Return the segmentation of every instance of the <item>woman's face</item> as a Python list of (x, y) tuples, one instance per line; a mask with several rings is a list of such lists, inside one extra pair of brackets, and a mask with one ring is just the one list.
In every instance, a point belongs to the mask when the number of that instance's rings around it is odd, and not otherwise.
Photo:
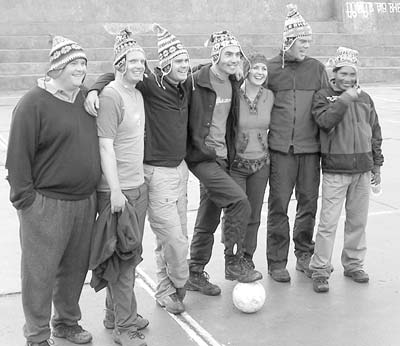
[(263, 63), (260, 62), (253, 65), (252, 66), (247, 77), (247, 80), (252, 84), (256, 86), (261, 86), (266, 80), (268, 75), (267, 66)]

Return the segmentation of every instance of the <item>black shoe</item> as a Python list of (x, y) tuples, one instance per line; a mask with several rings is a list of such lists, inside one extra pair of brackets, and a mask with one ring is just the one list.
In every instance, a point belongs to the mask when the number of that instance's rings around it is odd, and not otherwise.
[(243, 261), (244, 265), (245, 265), (251, 269), (255, 269), (255, 265), (253, 261), (252, 257), (249, 256), (245, 254), (243, 257)]
[(275, 269), (269, 270), (269, 273), (274, 280), (278, 282), (288, 282), (291, 280), (290, 275), (286, 268), (282, 268), (278, 269)]
[(31, 342), (27, 341), (26, 346), (49, 346), (54, 345), (54, 341), (51, 339), (49, 339), (38, 343), (36, 342)]
[(190, 291), (198, 291), (203, 294), (205, 295), (214, 296), (219, 295), (221, 294), (221, 290), (217, 285), (213, 284), (209, 281), (209, 276), (207, 272), (203, 271), (201, 272), (190, 272), (189, 278), (186, 284), (185, 283), (185, 288)]
[(320, 293), (328, 292), (329, 290), (329, 284), (327, 278), (319, 277), (315, 278), (313, 278), (313, 288), (315, 292)]
[(253, 268), (252, 268), (251, 264), (242, 258), (237, 259), (235, 258), (231, 258), (226, 260), (225, 265), (225, 278), (228, 280), (236, 280), (240, 282), (247, 283), (253, 282), (262, 279), (262, 274)]

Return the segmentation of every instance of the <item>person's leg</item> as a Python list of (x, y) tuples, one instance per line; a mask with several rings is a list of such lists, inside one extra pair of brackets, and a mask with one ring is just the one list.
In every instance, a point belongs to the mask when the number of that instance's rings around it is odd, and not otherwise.
[(88, 269), (91, 237), (96, 211), (96, 194), (94, 193), (90, 198), (79, 201), (58, 201), (59, 208), (64, 212), (61, 219), (62, 226), (69, 234), (66, 244), (65, 250), (60, 264), (53, 296), (54, 310), (53, 325), (55, 327), (60, 324), (64, 324), (70, 326), (76, 325), (81, 318), (81, 312), (79, 306), (79, 299)]
[(157, 245), (155, 253), (156, 257), (158, 284), (156, 294), (156, 298), (160, 299), (175, 294), (177, 288), (183, 288), (188, 278), (188, 269), (187, 256), (188, 246), (186, 220), (182, 215), (185, 214), (187, 207), (186, 193), (188, 176), (188, 172), (184, 163), (179, 166), (174, 168), (145, 165), (145, 172), (146, 180), (149, 190), (149, 199), (148, 216), (151, 227), (156, 236)]
[(260, 225), (261, 213), (263, 205), (265, 192), (268, 180), (269, 174), (269, 165), (264, 165), (260, 170), (248, 176), (246, 184), (246, 191), (249, 201), (251, 208), (251, 213), (250, 218), (245, 237), (244, 244), (244, 255), (252, 259), (257, 246), (258, 229)]
[(295, 187), (297, 203), (296, 217), (293, 230), (293, 239), (295, 246), (295, 254), (297, 258), (296, 269), (304, 272), (308, 275), (309, 262), (314, 250), (313, 234), (315, 223), (315, 217), (317, 210), (318, 197), (320, 180), (320, 154), (307, 154), (295, 155), (298, 163), (298, 174)]
[[(312, 279), (316, 282), (329, 279), (331, 272), (331, 261), (337, 227), (348, 187), (349, 181), (345, 174), (336, 174), (324, 173), (322, 185), (322, 201), (320, 217), (315, 244), (314, 254), (312, 255), (309, 267), (312, 272)], [(323, 289), (319, 288), (314, 283), (314, 289), (318, 292), (328, 291), (328, 288)]]
[(78, 322), (81, 318), (81, 313), (79, 305), (79, 300), (86, 275), (88, 270), (91, 239), (96, 210), (96, 195), (94, 192), (92, 196), (84, 200), (76, 201), (58, 201), (59, 207), (63, 212), (61, 222), (63, 227), (69, 235), (64, 253), (60, 263), (53, 294), (54, 315), (52, 321), (54, 337), (65, 338), (74, 343), (85, 343), (90, 342), (92, 338), (91, 334), (78, 325)]
[(59, 263), (63, 254), (68, 236), (62, 227), (60, 222), (62, 211), (57, 208), (57, 201), (46, 197), (37, 192), (35, 202), (25, 210), (18, 211), (18, 215), (20, 223), (21, 263), (21, 276), (22, 304), (25, 316), (24, 335), (28, 342), (34, 342), (38, 343), (48, 339), (51, 333), (49, 324), (51, 316), (52, 294)]
[[(345, 207), (346, 211), (346, 218), (344, 232), (344, 245), (341, 258), (342, 264), (346, 274), (357, 273), (355, 272), (363, 271), (364, 261), (366, 254), (367, 247), (366, 242), (366, 228), (368, 215), (370, 186), (370, 172), (365, 173), (352, 175), (352, 182), (349, 188), (347, 195)], [(357, 282), (364, 282), (368, 281), (366, 274), (364, 280), (360, 280)]]
[(284, 154), (274, 151), (270, 151), (271, 162), (270, 167), (268, 209), (267, 232), (267, 256), (268, 268), (270, 272), (277, 270), (281, 270), (286, 267), (290, 240), (288, 214), (287, 216), (289, 202), (295, 185), (297, 173), (297, 165), (295, 157), (292, 153)]

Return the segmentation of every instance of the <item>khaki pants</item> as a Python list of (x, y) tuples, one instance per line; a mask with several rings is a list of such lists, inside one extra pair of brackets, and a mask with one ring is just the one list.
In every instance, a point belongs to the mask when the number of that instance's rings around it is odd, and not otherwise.
[(313, 278), (320, 277), (324, 277), (329, 278), (331, 271), (331, 261), (337, 227), (344, 202), (345, 202), (346, 217), (344, 231), (344, 244), (342, 252), (341, 261), (345, 271), (352, 272), (363, 268), (364, 261), (366, 253), (366, 236), (365, 232), (367, 221), (369, 204), (370, 182), (370, 172), (356, 174), (338, 174), (324, 173), (322, 185), (322, 206), (316, 239), (314, 252), (310, 264), (310, 269), (314, 271)]
[(145, 179), (148, 189), (149, 200), (148, 209), (148, 217), (150, 225), (156, 237), (156, 245), (155, 254), (157, 266), (157, 278), (158, 284), (155, 296), (158, 298), (164, 297), (176, 292), (176, 288), (182, 288), (185, 284), (188, 278), (189, 273), (187, 259), (188, 250), (187, 227), (187, 192), (188, 170), (186, 163), (183, 160), (180, 165), (176, 167), (161, 167), (144, 164)]

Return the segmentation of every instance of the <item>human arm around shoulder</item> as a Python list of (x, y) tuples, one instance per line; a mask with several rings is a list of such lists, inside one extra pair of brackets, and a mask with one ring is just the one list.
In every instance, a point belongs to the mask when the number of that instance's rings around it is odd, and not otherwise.
[(100, 104), (99, 115), (97, 119), (97, 124), (99, 140), (99, 145), (102, 171), (110, 188), (111, 213), (123, 211), (125, 207), (126, 198), (121, 190), (118, 175), (117, 164), (114, 146), (114, 141), (117, 135), (118, 127), (122, 117), (122, 102), (116, 91), (107, 89), (100, 97)]
[(372, 153), (374, 164), (372, 171), (372, 175), (373, 173), (372, 179), (374, 184), (379, 184), (381, 181), (380, 169), (384, 161), (384, 157), (382, 153), (382, 135), (378, 117), (374, 104), (370, 97), (371, 106), (370, 113), (370, 123), (372, 131), (371, 145), (372, 149)]
[(35, 96), (28, 92), (18, 103), (13, 112), (7, 152), (6, 167), (8, 174), (7, 178), (10, 185), (10, 200), (16, 209), (24, 209), (30, 206), (35, 199), (36, 193), (34, 189), (33, 173), (33, 166), (38, 145), (40, 126), (39, 111), (34, 103)]
[(107, 73), (102, 75), (96, 80), (96, 81), (89, 89), (84, 105), (85, 109), (89, 114), (93, 116), (97, 116), (97, 111), (99, 108), (99, 100), (98, 96), (99, 94), (104, 88), (108, 84), (115, 79), (115, 77), (114, 73)]

